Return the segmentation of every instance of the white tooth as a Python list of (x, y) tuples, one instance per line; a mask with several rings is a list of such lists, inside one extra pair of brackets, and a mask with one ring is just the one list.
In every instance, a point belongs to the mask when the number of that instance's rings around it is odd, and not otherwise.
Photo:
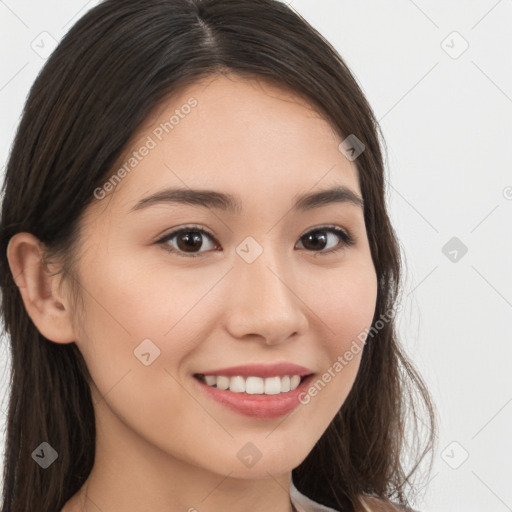
[(261, 394), (274, 395), (288, 392), (297, 388), (302, 378), (298, 375), (279, 377), (262, 378), (258, 377), (251, 377), (245, 378), (241, 376), (230, 377), (224, 376), (204, 375), (204, 380), (208, 386), (215, 386), (221, 390), (229, 390), (236, 393)]
[(245, 380), (243, 377), (239, 376), (233, 376), (235, 377), (231, 377), (230, 381), (229, 386), (230, 391), (239, 393), (241, 392), (245, 392), (246, 384), (245, 385)]
[(293, 390), (297, 388), (299, 384), (301, 379), (300, 376), (296, 375), (293, 375), (290, 380), (290, 390)]
[(217, 376), (217, 388), (223, 390), (227, 390), (229, 387), (230, 381), (229, 377), (225, 376)]
[(211, 386), (215, 385), (217, 381), (217, 377), (216, 376), (208, 375), (204, 377), (207, 385)]
[(281, 380), (280, 378), (276, 376), (277, 377), (266, 378), (264, 382), (264, 393), (268, 395), (272, 395), (279, 394), (281, 391)]
[(263, 394), (264, 390), (264, 379), (259, 377), (248, 377), (246, 380), (246, 388), (245, 392), (249, 394)]
[(290, 378), (289, 376), (285, 376), (281, 378), (281, 392), (286, 392), (290, 391)]

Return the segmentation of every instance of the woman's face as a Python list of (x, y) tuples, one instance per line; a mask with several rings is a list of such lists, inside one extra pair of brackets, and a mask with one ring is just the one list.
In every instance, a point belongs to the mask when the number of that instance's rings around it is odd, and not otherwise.
[[(352, 194), (361, 198), (355, 163), (337, 149), (342, 140), (303, 100), (267, 83), (220, 75), (189, 87), (158, 108), (146, 121), (114, 171), (118, 177), (97, 191), (83, 219), (78, 273), (85, 316), (74, 315), (75, 339), (91, 373), (99, 441), (110, 450), (126, 446), (146, 459), (157, 456), (220, 474), (243, 478), (261, 478), (290, 471), (306, 457), (342, 405), (353, 385), (360, 363), (361, 332), (370, 327), (376, 306), (377, 283), (360, 203), (346, 199)], [(349, 192), (318, 201), (298, 198), (341, 186)], [(199, 374), (205, 375), (217, 388), (200, 381)], [(347, 245), (343, 231), (355, 240)], [(301, 376), (299, 388), (289, 390)]]

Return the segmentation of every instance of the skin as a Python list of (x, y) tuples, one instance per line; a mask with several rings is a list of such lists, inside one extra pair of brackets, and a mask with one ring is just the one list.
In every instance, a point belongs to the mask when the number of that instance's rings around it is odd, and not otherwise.
[[(152, 131), (192, 97), (199, 102), (194, 108), (157, 144), (105, 199), (94, 199), (83, 216), (77, 275), (84, 311), (74, 308), (66, 281), (49, 273), (41, 262), (42, 246), (30, 233), (17, 233), (8, 246), (8, 257), (27, 311), (42, 335), (57, 343), (77, 343), (90, 371), (97, 430), (95, 465), (84, 487), (67, 502), (64, 512), (195, 511), (203, 512), (290, 511), (289, 482), (291, 471), (305, 459), (347, 397), (357, 374), (362, 353), (357, 354), (310, 402), (277, 419), (259, 419), (232, 412), (199, 391), (191, 374), (204, 370), (255, 362), (268, 363), (286, 361), (306, 366), (320, 377), (371, 323), (376, 306), (377, 282), (367, 237), (362, 208), (352, 203), (333, 203), (305, 212), (290, 211), (296, 195), (344, 184), (361, 198), (356, 166), (337, 149), (342, 139), (300, 96), (262, 80), (250, 80), (234, 75), (220, 75), (198, 82), (174, 95), (151, 114), (130, 142), (121, 163), (151, 135)], [(234, 194), (244, 206), (241, 214), (181, 204), (158, 204), (133, 212), (128, 211), (141, 199), (168, 186), (215, 190)], [(205, 228), (215, 239), (204, 238), (196, 246), (196, 259), (167, 251), (157, 240), (181, 227), (189, 226)], [(348, 231), (357, 241), (347, 248), (334, 232), (315, 250), (300, 241), (305, 233), (332, 224)], [(160, 356), (146, 367), (134, 355), (134, 349), (147, 337), (160, 349)], [(253, 237), (264, 250), (256, 260), (248, 264), (235, 250), (247, 236)], [(236, 455), (249, 441), (261, 452), (261, 460), (247, 468)], [(166, 247), (180, 248), (177, 236)], [(329, 254), (330, 249), (341, 245), (341, 250)]]

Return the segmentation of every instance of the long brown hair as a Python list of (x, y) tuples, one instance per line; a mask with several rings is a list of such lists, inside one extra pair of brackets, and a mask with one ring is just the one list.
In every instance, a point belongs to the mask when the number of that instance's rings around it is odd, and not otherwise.
[[(381, 130), (355, 78), (332, 46), (294, 10), (277, 0), (107, 0), (92, 9), (74, 25), (52, 54), (30, 90), (6, 169), (0, 233), (1, 312), (10, 341), (12, 367), (5, 456), (2, 512), (56, 512), (80, 489), (93, 467), (95, 451), (95, 421), (86, 366), (76, 344), (55, 344), (41, 335), (28, 316), (7, 261), (6, 250), (10, 238), (17, 232), (30, 232), (43, 243), (49, 257), (59, 256), (64, 277), (73, 283), (81, 216), (93, 199), (93, 190), (105, 182), (129, 140), (146, 117), (168, 94), (201, 78), (225, 70), (273, 81), (307, 97), (343, 138), (353, 134), (365, 144), (365, 150), (356, 160), (371, 253), (378, 278), (378, 292), (374, 323), (399, 304), (401, 263), (399, 247), (386, 210)], [(400, 347), (392, 318), (367, 339), (356, 380), (343, 406), (303, 463), (293, 470), (294, 483), (307, 496), (328, 506), (361, 511), (359, 497), (365, 494), (408, 505), (407, 490), (415, 491), (410, 477), (434, 445), (435, 427), (434, 407), (422, 379)], [(43, 440), (57, 449), (58, 459), (46, 470), (38, 466), (30, 455)], [(412, 469), (407, 473), (403, 459), (406, 433), (413, 432), (417, 448)], [(410, 419), (414, 427), (420, 419), (428, 428), (423, 445), (416, 429), (405, 428)], [(427, 412), (424, 420), (416, 413), (421, 406)]]

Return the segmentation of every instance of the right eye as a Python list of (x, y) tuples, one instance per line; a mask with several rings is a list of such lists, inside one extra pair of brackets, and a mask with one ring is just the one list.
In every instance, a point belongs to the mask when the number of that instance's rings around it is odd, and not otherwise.
[[(179, 255), (185, 257), (196, 257), (207, 251), (195, 251), (195, 249), (200, 249), (204, 242), (203, 241), (204, 237), (216, 242), (213, 236), (203, 229), (190, 226), (176, 230), (170, 233), (155, 243), (161, 244), (165, 250)], [(210, 249), (218, 248), (218, 244), (212, 243)]]

